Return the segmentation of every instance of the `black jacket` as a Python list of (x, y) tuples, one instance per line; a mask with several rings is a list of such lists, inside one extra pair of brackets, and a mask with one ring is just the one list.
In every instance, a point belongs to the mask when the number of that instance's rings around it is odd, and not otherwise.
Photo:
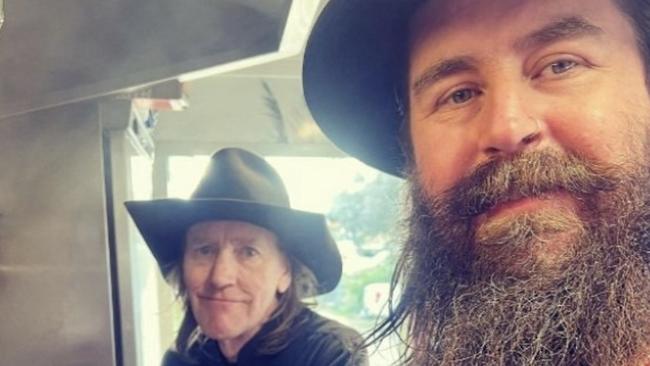
[(189, 352), (189, 359), (173, 351), (167, 351), (162, 362), (162, 366), (225, 366), (229, 365), (246, 366), (367, 366), (366, 352), (358, 351), (357, 347), (361, 342), (361, 337), (356, 331), (339, 323), (321, 316), (308, 309), (304, 309), (299, 316), (301, 321), (296, 322), (300, 325), (291, 330), (289, 345), (278, 353), (271, 355), (262, 355), (256, 352), (262, 337), (275, 327), (274, 322), (269, 322), (239, 351), (237, 364), (228, 363), (221, 353), (215, 340), (210, 340), (202, 344), (192, 346)]

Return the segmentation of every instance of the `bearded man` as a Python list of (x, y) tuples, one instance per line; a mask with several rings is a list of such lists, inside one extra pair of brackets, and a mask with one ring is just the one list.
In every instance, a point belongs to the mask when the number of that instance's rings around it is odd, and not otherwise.
[(312, 32), (305, 56), (303, 77), (307, 102), (318, 125), (344, 151), (385, 172), (407, 178), (410, 188), (408, 231), (392, 284), (389, 318), (374, 332), (374, 341), (398, 331), (405, 335), (404, 365), (650, 365), (650, 140), (650, 95), (648, 89), (650, 57), (650, 1), (646, 0), (330, 0)]

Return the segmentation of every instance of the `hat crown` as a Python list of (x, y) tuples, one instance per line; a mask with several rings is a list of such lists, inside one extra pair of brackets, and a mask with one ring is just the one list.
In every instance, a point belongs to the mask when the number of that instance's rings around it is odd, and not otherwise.
[(192, 195), (191, 199), (227, 199), (248, 201), (289, 208), (290, 203), (288, 194), (280, 177), (270, 164), (261, 157), (248, 151), (237, 148), (226, 148), (217, 152), (212, 156), (204, 176)]

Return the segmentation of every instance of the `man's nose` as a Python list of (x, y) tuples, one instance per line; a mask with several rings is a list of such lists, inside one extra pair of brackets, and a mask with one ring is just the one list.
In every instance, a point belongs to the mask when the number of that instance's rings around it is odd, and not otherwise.
[(532, 113), (523, 96), (515, 90), (511, 89), (489, 96), (484, 110), (482, 127), (480, 133), (481, 150), (489, 157), (494, 157), (504, 155), (510, 155), (536, 147), (542, 141), (542, 122)]
[(219, 253), (215, 258), (211, 268), (208, 280), (210, 286), (218, 290), (231, 285), (235, 284), (237, 276), (238, 267), (235, 256), (229, 250), (224, 250), (219, 252)]

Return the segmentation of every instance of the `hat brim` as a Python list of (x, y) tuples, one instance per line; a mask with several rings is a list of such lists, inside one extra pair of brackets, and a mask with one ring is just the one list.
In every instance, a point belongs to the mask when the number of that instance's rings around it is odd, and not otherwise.
[(395, 92), (404, 70), (404, 59), (407, 48), (408, 18), (423, 0), (331, 0), (323, 10), (312, 31), (305, 52), (303, 68), (303, 84), (306, 101), (312, 115), (325, 134), (343, 151), (382, 171), (397, 176), (404, 176), (406, 160), (400, 146), (399, 135), (403, 117), (398, 112)]
[(313, 272), (318, 282), (317, 293), (321, 294), (333, 290), (340, 280), (342, 268), (341, 258), (323, 215), (249, 201), (226, 199), (161, 199), (148, 201), (130, 201), (125, 204), (135, 223), (155, 258), (165, 279), (173, 265), (183, 254), (186, 233), (189, 227), (198, 222), (210, 220), (226, 220), (245, 221), (270, 230), (278, 236), (281, 249), (286, 253), (293, 256)]

